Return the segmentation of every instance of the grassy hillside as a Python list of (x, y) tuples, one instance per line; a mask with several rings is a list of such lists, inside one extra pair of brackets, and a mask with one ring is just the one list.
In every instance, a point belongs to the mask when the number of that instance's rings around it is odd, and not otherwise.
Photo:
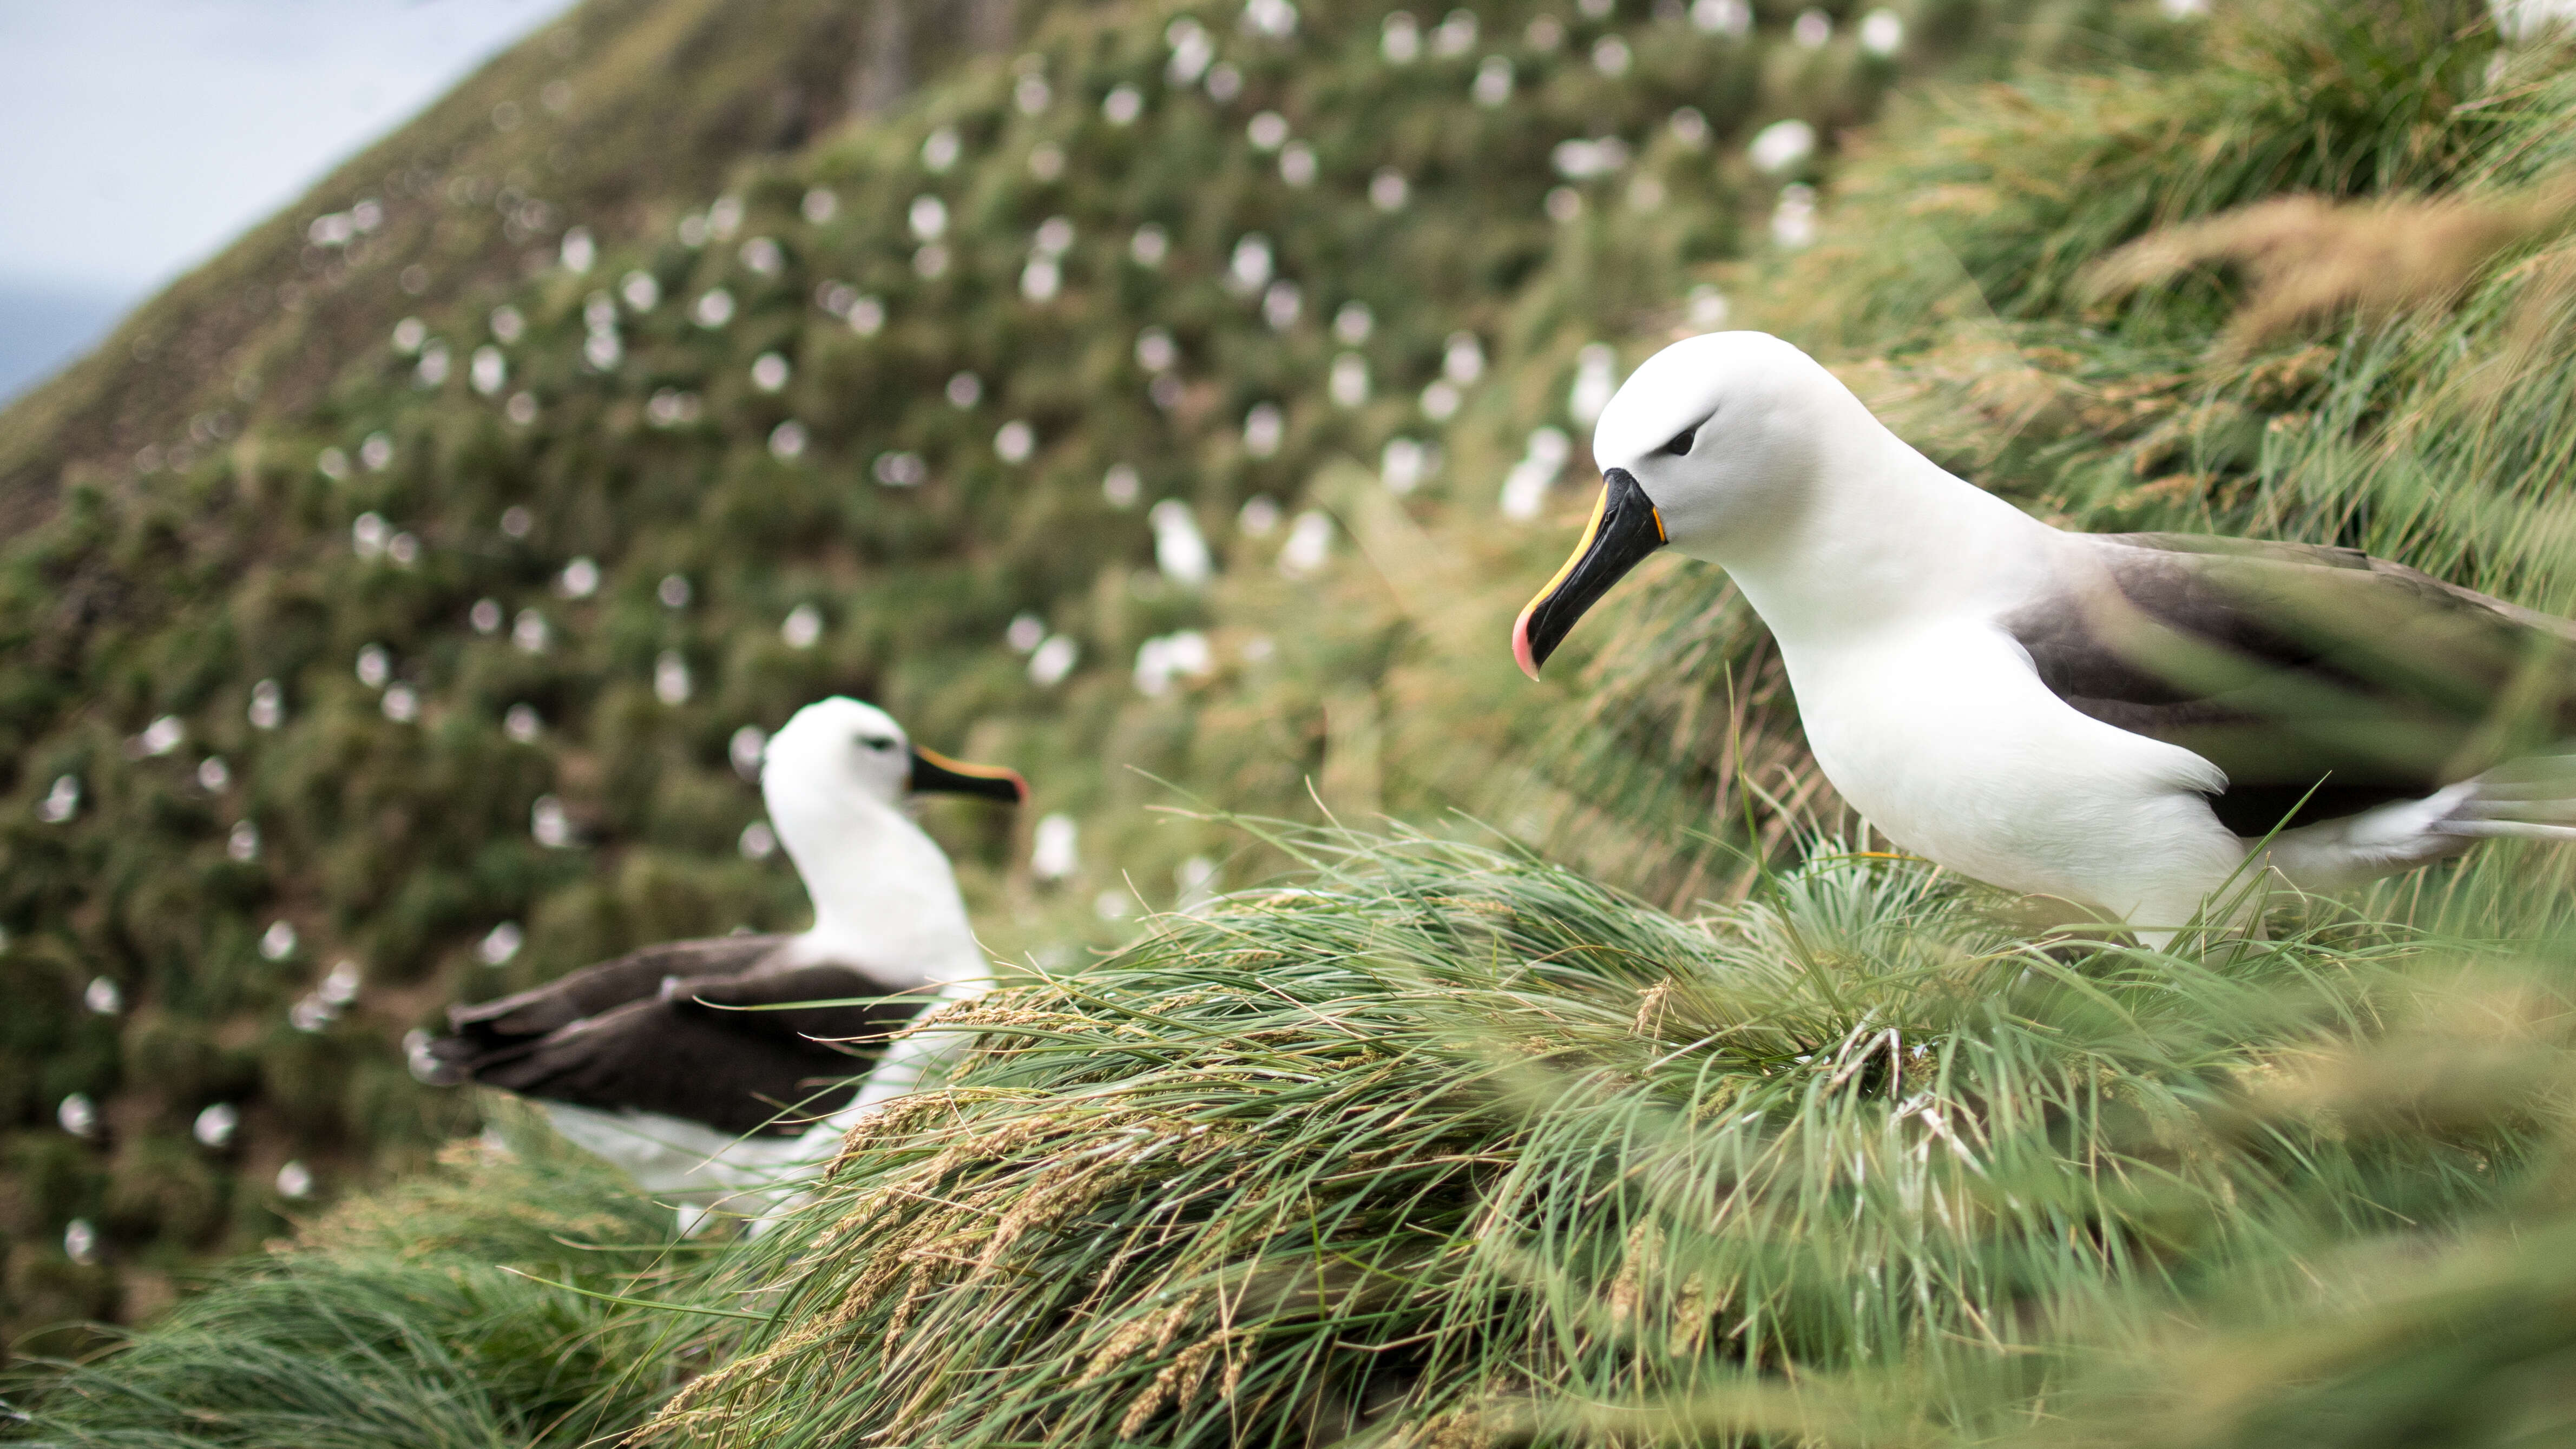
[[(1574, 476), (1526, 523), (1496, 517), (1496, 489), (1541, 419), (1565, 426), (1586, 344), (1642, 357), (1700, 285), (1826, 352), (1904, 432), (1985, 485), (2081, 527), (2189, 526), (2359, 543), (2542, 607), (2567, 608), (2566, 548), (2569, 50), (2549, 38), (2503, 47), (2473, 9), (2392, 3), (2260, 9), (2124, 32), (2008, 26), (2018, 78), (1917, 94), (1839, 144), (1808, 246), (1773, 241), (1783, 181), (1749, 167), (1748, 138), (1865, 64), (1851, 23), (1811, 51), (1774, 15), (1747, 47), (1681, 19), (1572, 19), (1549, 60), (1515, 47), (1512, 105), (1475, 102), (1479, 50), (1389, 64), (1380, 14), (1302, 12), (1290, 38), (1212, 32), (1246, 88), (1220, 110), (1169, 16), (1061, 19), (1027, 62), (966, 74), (904, 114), (744, 180), (745, 220), (723, 249), (654, 238), (504, 296), (531, 324), (509, 379), (539, 397), (525, 431), (454, 376), (424, 390), (413, 354), (365, 357), (261, 493), (306, 530), (305, 578), (317, 642), (275, 735), (240, 728), (241, 684), (206, 687), (231, 760), (253, 739), (302, 820), (401, 819), (402, 837), (288, 826), (307, 923), (387, 961), (424, 938), (418, 1002), (560, 968), (643, 929), (711, 929), (793, 910), (780, 865), (725, 857), (752, 805), (721, 773), (732, 724), (844, 680), (875, 690), (932, 740), (1019, 762), (1083, 833), (1072, 879), (1034, 880), (1022, 823), (943, 815), (990, 939), (1043, 973), (978, 1010), (981, 1051), (948, 1090), (877, 1124), (780, 1235), (671, 1250), (648, 1216), (528, 1239), (483, 1224), (549, 1198), (480, 1152), (392, 1199), (386, 1241), (449, 1235), (557, 1284), (470, 1313), (415, 1287), (402, 1343), (254, 1307), (281, 1282), (361, 1303), (363, 1258), (325, 1228), (41, 1400), (34, 1442), (252, 1444), (278, 1433), (204, 1347), (212, 1323), (351, 1398), (452, 1387), (477, 1425), (688, 1442), (1427, 1442), (2518, 1444), (2564, 1437), (2568, 877), (2558, 852), (2500, 849), (2347, 902), (2290, 903), (2260, 941), (2186, 939), (2172, 954), (2041, 938), (1959, 881), (1798, 828), (1830, 807), (1801, 761), (1759, 630), (1711, 573), (1670, 563), (1604, 605), (1549, 689), (1507, 675), (1499, 626), (1565, 544)], [(1228, 806), (1394, 810), (1435, 832), (1370, 841), (1288, 825), (1138, 814), (1162, 787), (1102, 768), (1132, 762)], [(1258, 889), (1143, 929), (1100, 919), (1096, 897), (1126, 876), (1159, 909), (1193, 853)], [(1705, 153), (1684, 147), (1654, 69), (1690, 57), (1748, 86)], [(1190, 504), (1224, 567), (1193, 594), (1156, 571), (1146, 504)], [(1544, 223), (1556, 137), (1597, 138), (1619, 116), (1629, 161)], [(1255, 224), (1300, 303), (1279, 330), (1223, 277)], [(1421, 417), (1422, 393), (1470, 328), (1487, 362), (1444, 429)], [(455, 622), (484, 591), (550, 620), (542, 656)], [(424, 705), (398, 728), (348, 661), (381, 636)], [(1071, 673), (1040, 686), (1006, 641), (1020, 610), (1077, 647)], [(1334, 520), (1316, 569), (1258, 528), (1260, 496)], [(1196, 627), (1214, 667), (1140, 692), (1142, 644)], [(360, 506), (421, 541), (414, 568), (358, 558), (341, 541)], [(122, 763), (97, 722), (88, 757), (124, 818), (169, 759)], [(1583, 868), (1445, 838), (1457, 804)], [(541, 787), (590, 835), (570, 851), (517, 843)], [(1380, 462), (1389, 437), (1437, 441), (1441, 471), (1399, 494)], [(386, 468), (324, 480), (304, 461), (382, 428)], [(580, 372), (591, 288), (611, 289), (616, 371)], [(923, 277), (911, 201), (941, 199), (948, 270)], [(509, 743), (494, 716), (553, 678), (537, 745)], [(532, 932), (498, 972), (467, 953), (502, 909)], [(93, 919), (63, 905), (60, 926), (12, 930), (68, 965)], [(8, 844), (115, 840), (37, 821), (34, 770)], [(544, 595), (582, 553), (609, 564), (599, 603)], [(865, 335), (814, 303), (831, 280), (885, 307)], [(1161, 408), (1135, 342), (1158, 324), (1179, 350)], [(1371, 399), (1335, 405), (1330, 370), (1345, 347), (1369, 366)], [(542, 1369), (607, 1343), (618, 1371), (549, 1382)], [(738, 313), (713, 330), (670, 315), (721, 285)], [(1106, 174), (1141, 190), (1091, 211), (1064, 184)], [(688, 700), (650, 693), (662, 649), (691, 665)], [(1325, 340), (1348, 293), (1372, 305), (1368, 338)], [(481, 346), (484, 301), (423, 330)], [(1404, 168), (1405, 212), (1366, 200), (1379, 164)], [(612, 291), (631, 265), (667, 299), (637, 312)], [(868, 483), (885, 453), (918, 454), (920, 482)], [(1278, 452), (1246, 446), (1262, 401), (1282, 408)], [(527, 539), (499, 542), (502, 506), (540, 499)], [(1172, 242), (1158, 269), (1131, 260), (1146, 220)], [(951, 126), (961, 160), (925, 175), (923, 149)], [(1277, 169), (1301, 136), (1318, 167), (1302, 188)], [(435, 812), (409, 792), (418, 761), (442, 768)], [(801, 650), (778, 632), (808, 602), (822, 626)], [(282, 607), (237, 636), (283, 652)], [(1289, 122), (1277, 149), (1249, 134), (1262, 105)], [(1141, 482), (1126, 508), (1101, 489), (1122, 461)], [(960, 366), (982, 381), (971, 408), (941, 391)], [(1150, 135), (1123, 171), (1079, 164)], [(1995, 39), (1951, 54), (2001, 70)]]
[(681, 197), (711, 192), (748, 156), (793, 151), (850, 116), (881, 113), (961, 53), (1006, 47), (1017, 27), (1007, 1), (858, 7), (787, 0), (731, 5), (665, 0), (589, 0), (497, 59), (401, 129), (352, 158), (306, 196), (134, 313), (95, 354), (12, 406), (0, 428), (0, 520), (13, 535), (49, 513), (76, 482), (113, 486), (138, 471), (137, 454), (172, 460), (178, 471), (269, 423), (308, 411), (341, 368), (407, 309), (453, 303), (551, 264), (567, 230), (621, 232), (643, 224)]
[[(6, 547), (0, 915), (13, 1011), (0, 1067), (0, 1204), (12, 1241), (0, 1317), (16, 1325), (148, 1313), (183, 1264), (275, 1233), (291, 1186), (327, 1195), (468, 1125), (469, 1104), (412, 1086), (397, 1042), (449, 1002), (507, 991), (640, 942), (800, 919), (793, 873), (762, 845), (735, 743), (828, 691), (878, 698), (937, 747), (1020, 765), (1038, 785), (1029, 818), (938, 813), (994, 950), (1061, 965), (1129, 933), (1121, 918), (1268, 873), (1278, 858), (1148, 810), (1193, 798), (1272, 813), (1468, 810), (1676, 901), (1713, 887), (1705, 843), (1671, 861), (1669, 827), (1705, 818), (1707, 761), (1632, 761), (1523, 687), (1494, 640), (1563, 539), (1545, 519), (1494, 524), (1498, 481), (1535, 449), (1542, 513), (1581, 507), (1571, 393), (1585, 348), (1671, 327), (1699, 272), (1764, 246), (1763, 218), (1905, 74), (2002, 74), (2026, 56), (2182, 47), (2171, 23), (2112, 10), (1928, 7), (1807, 24), (1712, 2), (1696, 11), (1524, 7), (1416, 20), (1375, 9), (1052, 12), (1019, 57), (968, 63), (903, 107), (851, 129), (742, 131), (809, 66), (856, 64), (788, 11), (610, 6), (537, 38), (379, 150), (453, 158), (387, 201), (380, 229), (349, 249), (302, 247), (285, 216), (137, 318), (141, 336), (227, 274), (303, 280), (309, 307), (139, 360), (126, 340), (9, 413), (0, 434), (68, 479), (55, 513)], [(141, 408), (247, 346), (306, 369), (183, 444), (185, 404), (155, 413), (150, 446), (85, 469), (90, 405)], [(596, 179), (598, 210), (551, 204), (544, 237), (474, 197), (540, 143)], [(1035, 816), (1079, 826), (1072, 864), (1040, 880), (1028, 858)], [(1824, 149), (1758, 170), (1748, 139), (1792, 121)], [(1202, 539), (1215, 567), (1158, 566), (1157, 528)], [(416, 297), (401, 282), (427, 246), (458, 259)], [(577, 63), (570, 108), (550, 119), (545, 78)], [(756, 139), (801, 147), (714, 178)]]
[[(337, 600), (310, 571), (328, 532), (345, 551), (348, 521), (286, 511), (255, 482), (311, 468), (305, 438), (351, 361), (374, 355), (401, 316), (507, 290), (557, 267), (571, 235), (611, 237), (667, 218), (679, 197), (709, 195), (749, 156), (797, 149), (848, 116), (892, 108), (923, 75), (1010, 39), (1007, 8), (647, 3), (599, 0), (546, 27), (131, 317), (101, 350), (0, 414), (0, 532), (9, 535), (11, 593), (0, 664), (10, 789), (49, 792), (67, 770), (82, 769), (81, 825), (3, 846), (18, 882), (0, 919), (14, 939), (0, 965), (13, 1010), (0, 1028), (0, 1214), (13, 1247), (0, 1282), (0, 1325), (147, 1312), (170, 1297), (166, 1272), (210, 1245), (253, 1243), (279, 1226), (274, 1192), (235, 1189), (237, 1167), (265, 1186), (288, 1160), (308, 1163), (326, 1185), (388, 1142), (416, 1155), (455, 1119), (425, 1120), (387, 1045), (441, 990), (394, 991), (418, 963), (359, 961), (369, 990), (362, 1033), (290, 1031), (282, 1013), (322, 981), (345, 942), (310, 934), (313, 865), (344, 828), (375, 837), (398, 828), (369, 805), (362, 825), (326, 808), (310, 856), (279, 836), (288, 759), (310, 784), (339, 772), (330, 749), (296, 742), (262, 753), (248, 748), (244, 690), (263, 676), (303, 689), (298, 672), (330, 636)], [(124, 799), (115, 780), (137, 710), (187, 721), (186, 747), (135, 776)], [(62, 1262), (61, 1232), (80, 1219), (128, 1246), (105, 1270)], [(218, 1104), (242, 1112), (240, 1135), (211, 1151), (188, 1140), (199, 1110)], [(246, 944), (291, 914), (308, 935), (275, 966)], [(75, 1093), (98, 1106), (91, 1144), (63, 1137), (54, 1114)], [(81, 996), (102, 979), (123, 999), (116, 1014), (84, 1012)], [(228, 776), (198, 771), (207, 754), (229, 754)]]

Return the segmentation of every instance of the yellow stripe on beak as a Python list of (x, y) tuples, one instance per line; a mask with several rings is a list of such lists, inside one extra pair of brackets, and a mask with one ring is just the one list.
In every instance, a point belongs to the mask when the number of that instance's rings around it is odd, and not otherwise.
[(1026, 781), (1017, 771), (1004, 767), (962, 762), (917, 745), (911, 749), (913, 760), (910, 788), (917, 792), (940, 792), (977, 794), (1014, 803), (1024, 802), (1029, 794)]
[(1659, 511), (1630, 471), (1614, 467), (1605, 472), (1603, 489), (1572, 555), (1519, 614), (1513, 630), (1513, 654), (1523, 671), (1536, 679), (1542, 664), (1588, 607), (1647, 555), (1670, 541)]
[[(1566, 561), (1528, 602), (1521, 614), (1525, 617), (1546, 601), (1576, 569), (1591, 549), (1597, 537), (1606, 514), (1610, 491), (1606, 485), (1597, 496), (1584, 530)], [(1658, 518), (1658, 533), (1662, 527)]]

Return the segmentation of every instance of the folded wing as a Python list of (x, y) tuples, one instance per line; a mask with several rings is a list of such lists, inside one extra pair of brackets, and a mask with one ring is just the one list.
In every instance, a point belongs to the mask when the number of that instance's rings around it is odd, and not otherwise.
[[(2576, 737), (2576, 627), (2348, 549), (2170, 534), (2093, 535), (2052, 593), (2003, 621), (2050, 690), (2088, 717), (2192, 750), (2225, 771), (2230, 787), (2210, 804), (2222, 823), (2241, 837), (2351, 816), (2397, 801), (2420, 799)], [(2522, 813), (2555, 811), (2554, 800)]]
[(442, 1060), (465, 1060), (532, 1043), (583, 1018), (595, 1017), (621, 1005), (658, 996), (669, 979), (725, 979), (758, 969), (793, 938), (779, 934), (733, 936), (659, 944), (575, 971), (542, 986), (492, 1001), (449, 1009), (450, 1036), (432, 1042), (431, 1051)]
[(791, 964), (782, 950), (792, 937), (766, 936), (674, 943), (642, 950), (500, 1001), (451, 1009), (451, 1033), (428, 1047), (442, 1081), (483, 1083), (540, 1099), (601, 1109), (653, 1112), (695, 1121), (728, 1133), (793, 1133), (806, 1118), (844, 1106), (887, 1042), (928, 1001), (925, 993), (900, 994), (853, 964)]

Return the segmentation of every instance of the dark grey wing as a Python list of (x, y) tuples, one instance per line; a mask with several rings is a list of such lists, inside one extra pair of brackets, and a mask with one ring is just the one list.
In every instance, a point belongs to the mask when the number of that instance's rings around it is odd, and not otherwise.
[(2393, 800), (2415, 798), (2576, 733), (2576, 627), (2351, 550), (2176, 534), (2094, 535), (2058, 590), (2003, 620), (2050, 691), (2087, 716), (2192, 750), (2227, 773), (2230, 787), (2211, 804), (2221, 822), (2240, 836), (2350, 815)]
[(867, 1064), (883, 1051), (887, 1035), (909, 1023), (933, 997), (933, 987), (897, 992), (853, 967), (823, 963), (782, 971), (766, 971), (729, 978), (685, 980), (664, 995), (679, 1013), (720, 1024), (741, 1035), (785, 1042), (838, 1044), (841, 1062), (848, 1067), (854, 1057)]
[(459, 1063), (459, 1078), (537, 1098), (602, 1109), (653, 1112), (696, 1121), (730, 1134), (793, 1133), (809, 1118), (845, 1106), (895, 1030), (912, 1019), (930, 1000), (926, 992), (896, 993), (852, 967), (824, 964), (754, 975), (672, 981), (667, 990), (576, 1020), (534, 1041), (521, 1041)]
[(520, 1045), (529, 1044), (584, 1018), (593, 1017), (630, 1002), (659, 996), (666, 980), (732, 977), (758, 968), (793, 938), (780, 934), (745, 935), (659, 944), (572, 972), (543, 986), (489, 1002), (449, 1008), (450, 1035), (432, 1041), (428, 1051), (441, 1063), (460, 1064)]
[(730, 977), (767, 963), (791, 938), (782, 934), (740, 935), (659, 944), (574, 971), (547, 984), (495, 1000), (448, 1008), (450, 1034), (431, 1040), (426, 1051), (435, 1066), (429, 1080), (450, 1086), (474, 1079), (480, 1067), (531, 1049), (551, 1034), (631, 1002), (658, 998), (666, 984), (683, 978)]
[(847, 1069), (827, 1052), (804, 1052), (736, 1032), (722, 1023), (688, 1017), (659, 1000), (629, 1003), (559, 1031), (526, 1049), (476, 1064), (470, 1079), (534, 1098), (601, 1109), (651, 1112), (694, 1121), (734, 1135), (798, 1130), (801, 1117), (828, 1112), (847, 1102), (853, 1089), (838, 1082)]

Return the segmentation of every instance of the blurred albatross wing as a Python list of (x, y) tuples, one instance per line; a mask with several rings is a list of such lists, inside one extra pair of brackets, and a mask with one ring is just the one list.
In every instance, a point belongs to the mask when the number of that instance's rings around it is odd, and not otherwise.
[(451, 1012), (452, 1034), (429, 1045), (443, 1081), (482, 1083), (553, 1103), (671, 1116), (733, 1136), (789, 1133), (847, 1103), (892, 1031), (907, 1023), (927, 998), (844, 962), (810, 960), (811, 946), (800, 936), (750, 936), (665, 944), (584, 969), (532, 991)]

